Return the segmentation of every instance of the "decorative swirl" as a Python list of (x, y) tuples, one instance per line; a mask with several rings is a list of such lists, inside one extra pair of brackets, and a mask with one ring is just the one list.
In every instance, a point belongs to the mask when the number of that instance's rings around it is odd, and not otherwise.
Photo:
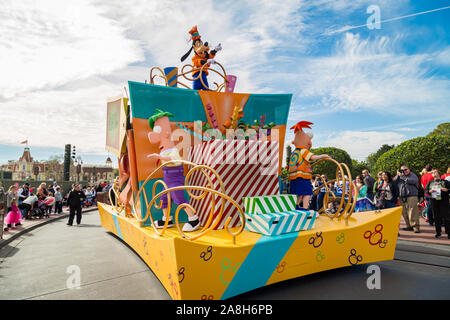
[[(164, 81), (166, 86), (168, 85), (168, 81), (166, 76), (165, 75), (164, 71), (160, 68), (155, 66), (156, 67), (152, 67), (150, 71), (150, 84), (155, 84), (154, 82), (154, 78), (157, 77), (162, 78)], [(159, 71), (161, 74), (162, 75), (157, 74), (153, 75), (153, 70), (155, 70), (155, 69)]]
[[(108, 197), (109, 195), (109, 200), (111, 204), (116, 212), (117, 213), (122, 213), (124, 210), (124, 206), (120, 201), (119, 197), (120, 193), (120, 190), (119, 177), (116, 177), (114, 181), (113, 185), (109, 190)], [(114, 193), (114, 197), (115, 201), (112, 201), (112, 196)]]
[[(177, 83), (185, 88), (190, 89), (187, 85), (179, 81), (180, 76), (189, 81), (194, 81), (199, 79), (205, 88), (207, 88), (201, 76), (203, 72), (209, 71), (217, 73), (221, 77), (223, 78), (224, 82), (220, 84), (215, 82), (213, 83), (217, 88), (213, 90), (209, 88), (212, 92), (213, 91), (219, 92), (225, 89), (228, 83), (226, 71), (220, 63), (216, 61), (216, 65), (220, 66), (222, 73), (216, 70), (211, 68), (208, 64), (204, 64), (201, 68), (196, 68), (189, 64), (184, 65), (181, 69), (181, 73), (177, 75)], [(157, 77), (164, 79), (165, 86), (168, 86), (168, 80), (161, 68), (155, 66), (151, 68), (150, 73), (150, 83), (155, 85), (154, 80)], [(162, 74), (153, 74), (154, 70), (158, 71)], [(192, 75), (197, 72), (197, 77)], [(190, 68), (186, 72), (185, 68)], [(191, 73), (192, 77), (187, 76)]]
[[(180, 190), (186, 190), (190, 196), (195, 199), (202, 199), (211, 193), (211, 210), (206, 224), (196, 235), (190, 237), (183, 233), (178, 220), (179, 213), (181, 209), (187, 208), (191, 209), (194, 213), (196, 212), (192, 206), (187, 203), (179, 205), (175, 213), (175, 223), (179, 231), (183, 238), (191, 240), (198, 239), (216, 227), (222, 218), (225, 200), (229, 201), (237, 210), (240, 216), (241, 226), (234, 234), (229, 226), (231, 220), (230, 216), (225, 223), (225, 228), (232, 238), (235, 245), (236, 237), (245, 229), (245, 219), (243, 211), (239, 204), (226, 194), (223, 181), (215, 170), (205, 165), (200, 165), (184, 160), (172, 160), (161, 165), (148, 176), (135, 196), (132, 206), (132, 213), (134, 218), (143, 226), (143, 222), (149, 218), (153, 228), (156, 233), (161, 236), (165, 233), (169, 219), (167, 219), (161, 232), (157, 229), (150, 211), (152, 207), (161, 208), (162, 202), (157, 203), (157, 199), (163, 195), (168, 193), (168, 212), (170, 209), (170, 192)], [(159, 170), (166, 166), (173, 164), (179, 165), (180, 163), (194, 167), (186, 175), (184, 186), (180, 186), (169, 188), (160, 180), (154, 184), (152, 192), (153, 194), (150, 203), (148, 200), (145, 187), (149, 180), (151, 180)], [(192, 174), (198, 170), (204, 174), (208, 182), (208, 187), (200, 186), (193, 186), (189, 185), (189, 180)], [(143, 194), (147, 208), (145, 215), (142, 219), (138, 217), (138, 212), (135, 206), (139, 201), (141, 194)], [(215, 210), (216, 196), (221, 197), (221, 205), (219, 213), (214, 221), (212, 221)], [(211, 177), (206, 172), (211, 171), (219, 183), (220, 192), (212, 188), (213, 185)], [(155, 195), (156, 184), (162, 184), (164, 189)], [(190, 191), (201, 191), (196, 195)]]
[[(329, 218), (339, 218), (343, 216), (347, 224), (347, 222), (354, 210), (356, 203), (356, 197), (354, 194), (354, 186), (352, 180), (351, 172), (348, 167), (345, 163), (340, 163), (335, 160), (331, 158), (325, 158), (314, 162), (311, 166), (312, 167), (323, 161), (330, 161), (336, 164), (336, 179), (326, 182), (320, 177), (326, 189), (326, 191), (323, 202), (323, 206), (318, 213), (325, 212)], [(340, 198), (339, 206), (335, 213), (327, 212), (326, 208), (329, 202), (330, 193), (335, 200), (339, 198), (333, 192), (328, 189), (328, 184), (336, 181), (342, 182), (342, 194)], [(347, 192), (347, 182), (349, 182), (348, 199), (347, 203), (345, 203), (345, 199)], [(320, 189), (314, 190), (317, 194), (320, 190)]]

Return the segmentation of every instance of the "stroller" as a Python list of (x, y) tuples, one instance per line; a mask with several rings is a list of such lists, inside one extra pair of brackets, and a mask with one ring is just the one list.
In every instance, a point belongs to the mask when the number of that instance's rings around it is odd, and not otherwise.
[(37, 217), (40, 219), (44, 218), (49, 218), (49, 212), (48, 214), (49, 208), (50, 206), (51, 208), (51, 204), (49, 205), (46, 203), (49, 201), (44, 200), (40, 200), (39, 202), (38, 200), (38, 204), (31, 212), (31, 216), (36, 217)]

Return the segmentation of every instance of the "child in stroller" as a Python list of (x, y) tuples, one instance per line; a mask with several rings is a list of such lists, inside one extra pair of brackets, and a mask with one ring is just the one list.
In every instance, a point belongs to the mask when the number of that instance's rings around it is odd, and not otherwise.
[(45, 217), (49, 217), (48, 213), (47, 212), (47, 206), (43, 200), (39, 200), (37, 206), (32, 209), (30, 213), (30, 216), (33, 217), (41, 219), (41, 218)]
[(45, 203), (47, 207), (47, 211), (46, 211), (49, 216), (52, 212), (52, 209), (55, 203), (55, 197), (53, 197), (53, 193), (50, 192), (48, 198), (47, 196), (44, 200), (44, 204)]

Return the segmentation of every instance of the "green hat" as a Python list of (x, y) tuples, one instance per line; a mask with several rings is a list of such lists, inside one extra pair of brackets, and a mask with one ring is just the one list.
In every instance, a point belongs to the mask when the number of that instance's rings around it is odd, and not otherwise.
[(152, 130), (153, 130), (154, 124), (155, 123), (157, 119), (167, 116), (168, 117), (175, 117), (169, 112), (165, 112), (157, 108), (154, 114), (154, 115), (149, 118), (149, 125)]

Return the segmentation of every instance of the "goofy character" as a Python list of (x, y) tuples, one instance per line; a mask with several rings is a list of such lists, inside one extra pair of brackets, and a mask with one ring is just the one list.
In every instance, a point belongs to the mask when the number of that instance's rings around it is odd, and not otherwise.
[[(149, 118), (149, 125), (153, 132), (148, 132), (148, 137), (151, 144), (159, 144), (160, 154), (155, 153), (148, 155), (148, 158), (158, 158), (163, 164), (172, 160), (182, 160), (177, 148), (171, 138), (172, 134), (169, 118), (174, 116), (170, 113), (157, 109), (154, 115)], [(169, 189), (170, 188), (184, 185), (183, 166), (182, 164), (173, 163), (163, 167), (163, 179)], [(156, 228), (163, 228), (166, 220), (169, 218), (168, 227), (173, 227), (174, 223), (167, 209), (168, 203), (167, 194), (161, 195), (163, 215), (162, 220), (155, 221)], [(198, 216), (194, 214), (190, 208), (183, 208), (188, 216), (189, 221), (185, 223), (182, 230), (186, 232), (194, 231), (200, 227), (200, 222)], [(171, 199), (178, 205), (188, 202), (184, 195), (183, 189), (170, 192)]]
[[(190, 54), (193, 49), (194, 51), (194, 56), (192, 57), (192, 61), (194, 68), (201, 68), (205, 64), (209, 65), (216, 63), (214, 59), (216, 53), (222, 49), (221, 44), (215, 47), (213, 50), (209, 51), (210, 49), (207, 42), (203, 43), (199, 34), (197, 30), (197, 26), (195, 26), (188, 32), (191, 34), (192, 46), (188, 52), (180, 59), (182, 63)], [(199, 71), (193, 72), (193, 77), (198, 79), (194, 80), (193, 87), (194, 90), (210, 90), (207, 80), (208, 70), (204, 69), (204, 70), (199, 77)], [(199, 79), (201, 78), (206, 86), (207, 87), (203, 86), (202, 81)]]
[(289, 161), (289, 177), (291, 188), (291, 193), (298, 195), (297, 204), (297, 209), (300, 209), (301, 203), (304, 209), (308, 209), (310, 199), (313, 194), (313, 190), (311, 181), (312, 177), (312, 170), (309, 161), (329, 158), (329, 156), (325, 154), (319, 155), (315, 155), (309, 151), (311, 148), (312, 144), (311, 140), (314, 135), (310, 132), (306, 133), (301, 129), (306, 128), (312, 129), (309, 127), (313, 123), (306, 121), (300, 121), (290, 129), (294, 129), (295, 138), (292, 142), (295, 146), (295, 150), (293, 151)]

